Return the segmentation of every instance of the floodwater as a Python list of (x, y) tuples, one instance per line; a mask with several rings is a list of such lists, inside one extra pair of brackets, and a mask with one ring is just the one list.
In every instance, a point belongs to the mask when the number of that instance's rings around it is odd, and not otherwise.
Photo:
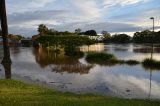
[[(146, 99), (149, 98), (156, 99), (160, 99), (160, 70), (147, 69), (140, 64), (138, 65), (120, 65), (120, 64), (109, 66), (94, 64), (90, 64), (85, 61), (85, 56), (80, 58), (66, 57), (63, 53), (55, 54), (44, 49), (26, 48), (22, 47), (18, 48), (11, 47), (12, 69), (12, 79), (18, 79), (38, 84), (46, 85), (57, 90), (62, 91), (72, 92), (79, 93), (91, 93), (116, 96), (120, 97), (129, 98), (142, 98)], [(133, 44), (110, 44), (106, 45), (102, 44), (97, 44), (89, 47), (85, 46), (81, 47), (80, 50), (86, 53), (89, 51), (104, 52), (113, 53), (117, 58), (127, 60), (131, 59), (135, 60), (142, 61), (146, 58), (150, 58), (151, 54), (151, 48), (148, 44), (143, 45)], [(156, 46), (154, 49), (153, 59), (160, 60), (160, 47)], [(5, 73), (3, 68), (0, 64), (0, 77), (3, 78), (5, 77)], [(3, 50), (0, 48), (0, 60), (2, 60)]]

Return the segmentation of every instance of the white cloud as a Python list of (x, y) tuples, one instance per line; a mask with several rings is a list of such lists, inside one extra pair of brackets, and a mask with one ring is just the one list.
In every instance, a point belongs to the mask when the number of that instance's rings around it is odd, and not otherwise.
[(96, 1), (94, 0), (73, 0), (75, 1), (72, 0), (72, 4), (73, 4), (75, 10), (73, 11), (77, 13), (75, 14), (74, 12), (74, 14), (79, 16), (79, 20), (81, 18), (82, 19), (87, 20), (91, 20), (94, 19), (92, 20), (99, 18), (101, 16), (101, 12), (99, 11), (101, 11), (97, 4), (96, 5)]
[(44, 7), (46, 4), (57, 1), (55, 0), (32, 0), (30, 3), (31, 7)]
[(141, 2), (142, 3), (150, 1), (148, 0), (104, 0), (104, 3), (105, 7), (116, 6), (114, 5), (119, 5), (123, 6), (136, 4)]
[(11, 0), (13, 1), (7, 0), (7, 7), (8, 13), (12, 14), (13, 13), (21, 13), (29, 11), (33, 10), (31, 11), (33, 11), (37, 9), (39, 9), (46, 6), (48, 4), (52, 2), (54, 2), (57, 0)]

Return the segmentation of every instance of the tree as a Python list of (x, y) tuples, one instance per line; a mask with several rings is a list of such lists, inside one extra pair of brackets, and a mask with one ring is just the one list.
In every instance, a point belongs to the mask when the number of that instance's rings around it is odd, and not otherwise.
[(116, 34), (112, 36), (111, 41), (114, 43), (129, 43), (131, 39), (131, 37), (129, 35), (125, 34)]
[(105, 36), (105, 35), (110, 36), (112, 35), (107, 31), (102, 31), (102, 33), (101, 34)]
[(134, 33), (133, 40), (134, 42), (139, 43), (152, 43), (152, 41), (154, 37), (154, 36), (153, 32), (152, 32), (148, 30), (144, 30), (144, 31)]
[(103, 41), (106, 42), (110, 41), (111, 37), (111, 34), (110, 33), (106, 31), (102, 31), (102, 34), (104, 37)]
[(84, 33), (86, 35), (93, 36), (97, 36), (97, 32), (94, 30), (89, 30)]
[(8, 33), (8, 27), (7, 20), (6, 11), (5, 0), (0, 0), (0, 18), (1, 24), (2, 34), (3, 42), (4, 56), (2, 61), (2, 65), (4, 66), (6, 78), (9, 79), (7, 78), (11, 78), (11, 63), (10, 52), (8, 42), (8, 37), (7, 39)]
[(40, 24), (38, 28), (39, 35), (41, 35), (41, 36), (45, 34), (48, 30), (48, 27), (46, 25), (42, 24)]
[(75, 29), (75, 33), (80, 34), (81, 33), (81, 29), (79, 28), (77, 29)]

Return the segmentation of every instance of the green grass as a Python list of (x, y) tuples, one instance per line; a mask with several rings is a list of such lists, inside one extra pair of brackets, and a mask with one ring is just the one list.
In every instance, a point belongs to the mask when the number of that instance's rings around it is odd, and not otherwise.
[(135, 60), (127, 60), (123, 62), (126, 64), (131, 65), (135, 65), (140, 64), (140, 62)]
[(89, 52), (86, 57), (86, 60), (90, 63), (101, 63), (101, 64), (105, 63), (103, 64), (108, 63), (115, 63), (117, 59), (116, 58), (113, 54), (106, 53), (100, 52), (101, 53), (93, 52)]
[(87, 54), (86, 58), (87, 62), (92, 63), (100, 64), (101, 65), (105, 65), (112, 66), (117, 64), (121, 64), (136, 65), (138, 64), (141, 63), (135, 60), (119, 60), (112, 54), (100, 52), (100, 53), (95, 52), (91, 52)]
[(0, 106), (159, 106), (160, 102), (160, 101), (156, 100), (143, 100), (129, 99), (125, 99), (112, 97), (104, 96), (89, 94), (82, 94), (64, 93), (56, 91), (50, 89), (37, 86), (33, 85), (26, 84), (22, 82), (18, 81), (10, 80), (0, 80)]
[(142, 63), (144, 67), (144, 68), (148, 69), (159, 70), (160, 68), (160, 61), (159, 61), (152, 59), (145, 59)]

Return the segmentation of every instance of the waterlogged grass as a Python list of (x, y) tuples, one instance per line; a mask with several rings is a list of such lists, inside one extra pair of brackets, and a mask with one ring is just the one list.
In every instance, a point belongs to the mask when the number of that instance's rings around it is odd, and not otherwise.
[(124, 64), (133, 65), (141, 64), (139, 63), (141, 62), (134, 60), (128, 60), (124, 61)]
[(26, 84), (22, 82), (18, 81), (8, 80), (0, 80), (0, 106), (159, 106), (160, 102), (159, 100), (146, 100), (130, 99), (126, 99), (111, 97), (97, 95), (89, 94), (85, 94), (81, 95), (70, 93), (63, 93), (55, 91), (50, 89), (32, 85)]
[(88, 62), (93, 63), (116, 63), (117, 59), (116, 58), (113, 54), (105, 53), (101, 52), (103, 53), (91, 52), (87, 54), (86, 59)]
[(159, 61), (152, 59), (145, 59), (142, 63), (145, 68), (148, 69), (159, 70), (160, 68), (160, 61)]
[(86, 58), (87, 62), (91, 63), (95, 63), (103, 65), (109, 65), (110, 66), (118, 64), (122, 64), (135, 65), (139, 64), (141, 62), (139, 62), (135, 60), (119, 60), (113, 55), (114, 54), (104, 53), (91, 52), (87, 54)]

